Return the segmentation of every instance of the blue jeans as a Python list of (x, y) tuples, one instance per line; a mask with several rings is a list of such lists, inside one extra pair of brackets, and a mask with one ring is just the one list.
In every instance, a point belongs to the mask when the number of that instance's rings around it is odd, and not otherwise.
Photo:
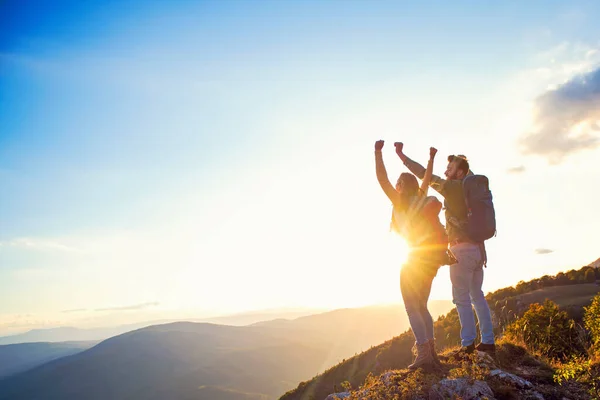
[(451, 251), (458, 262), (450, 266), (450, 278), (452, 283), (453, 301), (457, 309), (461, 325), (461, 342), (463, 347), (474, 343), (477, 334), (473, 308), (474, 307), (479, 323), (482, 344), (494, 344), (493, 327), (490, 310), (482, 290), (483, 276), (483, 255), (479, 246), (471, 243), (461, 243), (451, 247)]
[(431, 272), (432, 269), (419, 263), (409, 262), (401, 269), (400, 280), (400, 288), (405, 307), (414, 337), (417, 344), (421, 345), (434, 338), (433, 320), (427, 308), (427, 304), (431, 289), (432, 283), (438, 268), (433, 269), (436, 272)]

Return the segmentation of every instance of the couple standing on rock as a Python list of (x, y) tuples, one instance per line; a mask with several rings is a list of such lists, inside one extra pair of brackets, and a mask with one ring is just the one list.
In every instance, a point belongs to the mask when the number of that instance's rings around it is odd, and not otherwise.
[[(393, 205), (391, 228), (406, 239), (411, 249), (407, 261), (401, 270), (400, 281), (401, 292), (412, 331), (415, 337), (417, 352), (416, 360), (407, 368), (414, 369), (441, 365), (435, 350), (433, 320), (427, 308), (432, 282), (440, 266), (450, 264), (450, 277), (452, 284), (453, 302), (456, 306), (461, 324), (461, 349), (456, 353), (457, 357), (474, 352), (475, 349), (493, 354), (495, 350), (493, 328), (490, 310), (482, 290), (483, 268), (487, 261), (484, 242), (495, 234), (495, 216), (487, 178), (481, 175), (474, 175), (470, 170), (468, 160), (463, 156), (449, 156), (445, 175), (447, 180), (432, 174), (436, 148), (430, 148), (430, 157), (426, 168), (406, 156), (403, 152), (403, 143), (395, 143), (396, 153), (411, 173), (401, 173), (394, 188), (389, 181), (382, 156), (384, 141), (380, 140), (375, 143), (376, 174), (379, 184)], [(429, 185), (444, 197), (446, 224), (445, 229), (438, 218), (442, 205), (435, 197), (427, 195)], [(475, 346), (477, 331), (473, 308), (477, 315), (482, 342)], [(420, 188), (416, 177), (423, 180)]]

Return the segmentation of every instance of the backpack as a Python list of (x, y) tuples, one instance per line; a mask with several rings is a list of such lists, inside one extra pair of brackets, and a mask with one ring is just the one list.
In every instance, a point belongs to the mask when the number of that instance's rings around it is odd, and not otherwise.
[(483, 175), (469, 175), (463, 179), (463, 186), (464, 196), (467, 208), (467, 220), (464, 227), (466, 235), (473, 241), (482, 243), (496, 235), (496, 220), (492, 194), (489, 188), (489, 181), (487, 177)]

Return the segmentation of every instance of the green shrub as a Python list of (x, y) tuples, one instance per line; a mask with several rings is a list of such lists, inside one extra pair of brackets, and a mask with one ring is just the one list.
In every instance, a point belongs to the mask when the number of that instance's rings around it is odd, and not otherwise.
[(600, 352), (600, 295), (596, 295), (593, 299), (589, 307), (585, 307), (584, 322), (585, 327), (589, 333), (592, 344), (591, 352), (596, 354)]
[(523, 316), (508, 326), (506, 332), (507, 336), (523, 342), (530, 350), (540, 353), (552, 359), (566, 359), (573, 355), (578, 355), (584, 353), (584, 347), (582, 342), (579, 338), (577, 325), (568, 315), (565, 311), (561, 311), (557, 304), (547, 299), (542, 306), (538, 303), (531, 304), (529, 308)]
[(554, 375), (554, 381), (560, 385), (569, 382), (577, 382), (584, 385), (588, 388), (588, 393), (595, 399), (600, 398), (600, 364), (592, 360), (581, 357), (575, 356), (567, 363), (561, 365), (556, 371)]

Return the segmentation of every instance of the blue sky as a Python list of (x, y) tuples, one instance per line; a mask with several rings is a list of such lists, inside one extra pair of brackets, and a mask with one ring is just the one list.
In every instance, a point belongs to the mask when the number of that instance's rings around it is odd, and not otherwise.
[[(594, 16), (600, 13), (598, 2), (424, 2), (312, 1), (142, 2), (6, 1), (0, 7), (0, 253), (0, 333), (61, 323), (90, 324), (186, 312), (193, 315), (285, 306), (339, 307), (397, 300), (398, 253), (386, 232), (389, 207), (375, 182), (371, 149), (375, 139), (404, 140), (409, 155), (424, 162), (429, 145), (436, 145), (442, 153), (468, 153), (474, 169), (492, 178), (499, 216), (499, 236), (490, 242), (489, 291), (545, 274), (578, 267), (597, 258), (591, 239), (598, 213), (588, 185), (599, 177), (594, 168), (598, 89), (592, 72), (598, 69), (600, 36)], [(111, 314), (93, 310), (151, 303), (148, 314)], [(447, 270), (440, 270), (433, 297), (450, 298)], [(388, 147), (385, 156), (392, 175), (402, 170)], [(567, 131), (555, 128), (574, 115), (579, 119)], [(330, 290), (333, 284), (361, 294), (349, 296)], [(578, 86), (572, 80), (581, 75), (591, 77)], [(435, 172), (445, 170), (441, 156)], [(81, 313), (61, 312), (81, 308)]]

